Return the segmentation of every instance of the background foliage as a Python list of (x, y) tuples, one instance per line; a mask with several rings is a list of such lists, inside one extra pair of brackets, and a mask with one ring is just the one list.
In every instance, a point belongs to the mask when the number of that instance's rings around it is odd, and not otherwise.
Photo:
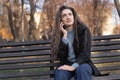
[(91, 30), (92, 36), (110, 35), (113, 34), (120, 34), (120, 28), (118, 15), (120, 15), (120, 4), (119, 0), (77, 0), (0, 0), (0, 41), (1, 43), (6, 42), (11, 42), (30, 41), (46, 39), (51, 39), (52, 32), (54, 25), (54, 23), (56, 12), (61, 5), (66, 5), (74, 7), (78, 14), (80, 18), (89, 28)]

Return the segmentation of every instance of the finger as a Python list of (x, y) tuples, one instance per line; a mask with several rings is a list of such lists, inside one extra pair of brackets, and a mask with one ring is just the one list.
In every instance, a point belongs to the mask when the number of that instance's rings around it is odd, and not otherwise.
[(57, 69), (60, 69), (65, 70), (65, 66), (63, 66), (65, 65), (61, 66)]
[(62, 69), (63, 66), (59, 66), (61, 67), (58, 67), (58, 69)]
[(67, 68), (67, 67), (63, 65), (64, 66), (59, 67), (59, 69), (61, 69), (66, 70)]
[(62, 21), (60, 24), (64, 24)]
[(61, 67), (57, 68), (60, 69), (61, 69)]
[(63, 28), (64, 23), (62, 21), (60, 24), (60, 28)]

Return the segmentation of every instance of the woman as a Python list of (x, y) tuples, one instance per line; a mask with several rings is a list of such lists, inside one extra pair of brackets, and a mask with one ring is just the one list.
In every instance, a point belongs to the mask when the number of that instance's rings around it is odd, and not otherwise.
[(53, 80), (70, 80), (73, 76), (75, 80), (92, 80), (91, 74), (92, 76), (92, 74), (96, 75), (100, 75), (100, 73), (94, 65), (90, 59), (91, 41), (91, 37), (90, 32), (87, 26), (82, 23), (78, 17), (75, 11), (72, 7), (65, 6), (61, 6), (57, 13), (56, 18), (55, 26), (54, 31), (54, 35), (52, 43), (52, 48), (53, 56), (60, 60), (60, 64), (59, 65), (55, 71), (55, 79)]

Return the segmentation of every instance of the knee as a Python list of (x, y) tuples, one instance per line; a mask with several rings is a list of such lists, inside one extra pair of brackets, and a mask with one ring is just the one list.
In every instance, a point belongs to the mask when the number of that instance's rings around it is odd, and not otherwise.
[(79, 66), (76, 70), (76, 72), (81, 73), (90, 72), (91, 74), (92, 71), (91, 66), (88, 64), (83, 64), (79, 65)]
[(61, 77), (61, 78), (65, 77), (65, 71), (61, 70), (56, 70), (55, 73), (55, 77)]

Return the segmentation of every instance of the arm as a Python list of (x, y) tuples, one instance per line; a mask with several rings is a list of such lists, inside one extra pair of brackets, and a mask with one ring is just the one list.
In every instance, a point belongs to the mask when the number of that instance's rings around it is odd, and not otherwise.
[[(84, 50), (80, 53), (79, 54), (77, 57), (77, 58), (76, 62), (80, 64), (84, 63), (85, 62), (90, 60), (90, 56), (91, 46), (91, 34), (88, 28), (86, 28), (84, 32), (84, 40), (83, 38), (84, 42)], [(80, 45), (79, 44), (79, 46), (80, 46)]]
[(65, 63), (67, 59), (66, 57), (68, 56), (67, 52), (68, 54), (68, 42), (66, 45), (61, 39), (59, 47), (58, 54), (57, 56), (62, 63)]
[(60, 29), (63, 34), (62, 38), (61, 38), (59, 46), (58, 55), (57, 55), (61, 62), (63, 63), (67, 61), (66, 56), (67, 58), (68, 53), (67, 55), (68, 51), (68, 45), (67, 36), (67, 32), (63, 27), (63, 26), (64, 25), (62, 21), (60, 24)]

